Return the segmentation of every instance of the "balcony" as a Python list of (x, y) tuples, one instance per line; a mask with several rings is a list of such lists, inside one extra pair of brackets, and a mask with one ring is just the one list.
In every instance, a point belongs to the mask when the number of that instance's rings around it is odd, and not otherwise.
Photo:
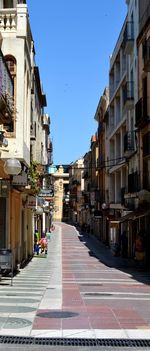
[(143, 45), (143, 55), (144, 67), (144, 71), (146, 72), (150, 72), (150, 36), (145, 42)]
[(13, 90), (13, 83), (10, 72), (9, 71), (3, 55), (0, 49), (0, 78), (1, 76), (0, 83), (0, 124), (7, 124), (12, 123), (14, 114), (14, 109)]
[[(7, 33), (7, 36), (11, 34), (14, 35), (14, 33), (17, 33), (17, 36), (24, 37), (26, 37), (26, 42), (29, 53), (31, 52), (32, 38), (32, 37), (28, 15), (28, 10), (26, 5), (23, 6), (25, 0), (21, 1), (20, 2), (15, 0), (16, 1), (10, 1), (14, 3), (12, 7), (11, 5), (10, 8), (0, 8), (0, 29), (1, 33)], [(10, 3), (11, 2), (7, 0), (6, 3)], [(17, 6), (14, 4), (17, 3)]]
[(44, 114), (42, 117), (42, 119), (43, 127), (48, 128), (49, 131), (50, 119), (50, 118), (48, 114)]
[(128, 109), (132, 109), (134, 105), (134, 82), (132, 81), (127, 81), (124, 86), (123, 89), (123, 98), (124, 108)]
[(138, 175), (137, 171), (128, 175), (128, 193), (134, 193), (139, 191), (140, 189), (139, 175)]
[(123, 39), (124, 48), (125, 54), (130, 54), (133, 48), (134, 38), (134, 23), (132, 22), (127, 22), (125, 28)]
[(127, 132), (124, 136), (124, 154), (126, 157), (130, 157), (136, 150), (135, 137), (135, 131), (129, 131), (131, 132)]
[(139, 128), (141, 128), (147, 124), (149, 120), (148, 114), (147, 111), (147, 97), (145, 98), (140, 98), (136, 104), (135, 107), (135, 126)]
[(149, 0), (140, 0), (139, 3), (139, 33), (141, 33), (144, 28), (146, 24), (149, 20), (150, 16), (150, 4)]
[(146, 133), (143, 137), (143, 157), (145, 157), (150, 156), (150, 132)]

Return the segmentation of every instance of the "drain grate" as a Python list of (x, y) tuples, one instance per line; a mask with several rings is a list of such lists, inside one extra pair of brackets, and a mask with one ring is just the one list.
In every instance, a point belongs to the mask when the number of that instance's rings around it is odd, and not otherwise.
[(111, 296), (114, 294), (108, 293), (100, 293), (96, 292), (98, 293), (94, 292), (90, 292), (88, 293), (82, 293), (83, 295), (88, 296)]
[(80, 283), (81, 286), (103, 286), (103, 284), (99, 283)]
[(22, 344), (29, 345), (40, 345), (61, 346), (105, 346), (126, 347), (150, 347), (150, 340), (142, 339), (130, 339), (132, 340), (124, 339), (94, 339), (62, 338), (40, 338), (28, 337), (6, 336), (0, 336), (0, 343), (3, 344), (19, 344), (24, 345)]

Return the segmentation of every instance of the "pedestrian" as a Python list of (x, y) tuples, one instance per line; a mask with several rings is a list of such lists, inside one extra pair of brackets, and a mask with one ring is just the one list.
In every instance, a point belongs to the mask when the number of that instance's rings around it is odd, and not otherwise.
[(39, 239), (38, 232), (39, 231), (35, 230), (34, 237), (34, 254), (35, 252), (38, 256), (39, 254)]
[(41, 253), (43, 253), (47, 254), (48, 246), (48, 241), (46, 237), (42, 238), (41, 239), (39, 242), (39, 243), (41, 247)]

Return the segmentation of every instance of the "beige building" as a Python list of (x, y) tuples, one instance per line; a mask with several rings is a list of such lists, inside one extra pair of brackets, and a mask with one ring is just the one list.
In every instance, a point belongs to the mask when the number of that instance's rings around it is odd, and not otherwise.
[(83, 160), (84, 158), (84, 170), (83, 174), (84, 184), (84, 188), (82, 194), (81, 210), (82, 216), (82, 225), (86, 224), (86, 226), (90, 226), (90, 230), (91, 228), (91, 216), (90, 199), (90, 195), (91, 171), (91, 150), (90, 150), (84, 155)]
[(64, 220), (68, 221), (68, 214), (65, 212), (64, 214), (64, 209), (66, 205), (67, 207), (66, 201), (67, 203), (67, 196), (69, 196), (69, 166), (67, 165), (59, 165), (58, 167), (57, 165), (54, 171), (52, 175), (51, 173), (53, 187), (54, 191), (53, 208), (52, 221), (56, 222), (60, 222)]
[(81, 225), (82, 225), (82, 198), (83, 194), (82, 194), (84, 187), (84, 181), (83, 177), (84, 169), (84, 161), (81, 157), (81, 159), (79, 159), (70, 165), (69, 176), (69, 180), (70, 200), (70, 221), (73, 223), (77, 223)]
[(109, 95), (109, 91), (106, 87), (103, 94), (100, 98), (96, 111), (94, 118), (98, 123), (97, 135), (98, 141), (98, 153), (96, 169), (98, 178), (98, 184), (95, 195), (95, 208), (100, 212), (97, 215), (97, 219), (99, 230), (98, 228), (100, 238), (102, 241), (108, 244), (109, 240), (108, 233), (108, 218), (109, 196), (109, 189), (108, 187), (109, 183), (107, 162), (109, 154), (108, 151), (108, 137), (107, 133), (108, 129), (108, 113)]

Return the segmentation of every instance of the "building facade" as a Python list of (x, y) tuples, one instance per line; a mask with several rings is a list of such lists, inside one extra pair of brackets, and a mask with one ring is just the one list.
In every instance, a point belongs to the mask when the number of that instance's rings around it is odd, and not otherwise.
[[(10, 1), (0, 0), (0, 20), (1, 42), (1, 48), (7, 68), (1, 71), (2, 89), (5, 89), (1, 93), (1, 102), (3, 98), (7, 104), (7, 108), (3, 107), (1, 111), (0, 128), (5, 131), (5, 135), (8, 141), (7, 153), (3, 148), (1, 151), (1, 176), (8, 187), (8, 191), (4, 199), (1, 195), (0, 201), (1, 207), (5, 215), (3, 228), (0, 234), (1, 240), (0, 244), (2, 248), (11, 248), (13, 255), (14, 267), (32, 257), (33, 251), (34, 214), (37, 207), (37, 203), (36, 199), (37, 193), (42, 185), (41, 180), (44, 172), (42, 166), (49, 162), (47, 157), (49, 140), (49, 127), (47, 127), (50, 118), (44, 114), (44, 108), (46, 105), (46, 98), (42, 91), (38, 67), (35, 64), (35, 54), (26, 1), (18, 1), (14, 0)], [(14, 160), (20, 163), (20, 174), (11, 173), (7, 174), (5, 165), (12, 160)], [(8, 85), (8, 72), (10, 72), (10, 81)], [(33, 198), (31, 202), (31, 195)]]

